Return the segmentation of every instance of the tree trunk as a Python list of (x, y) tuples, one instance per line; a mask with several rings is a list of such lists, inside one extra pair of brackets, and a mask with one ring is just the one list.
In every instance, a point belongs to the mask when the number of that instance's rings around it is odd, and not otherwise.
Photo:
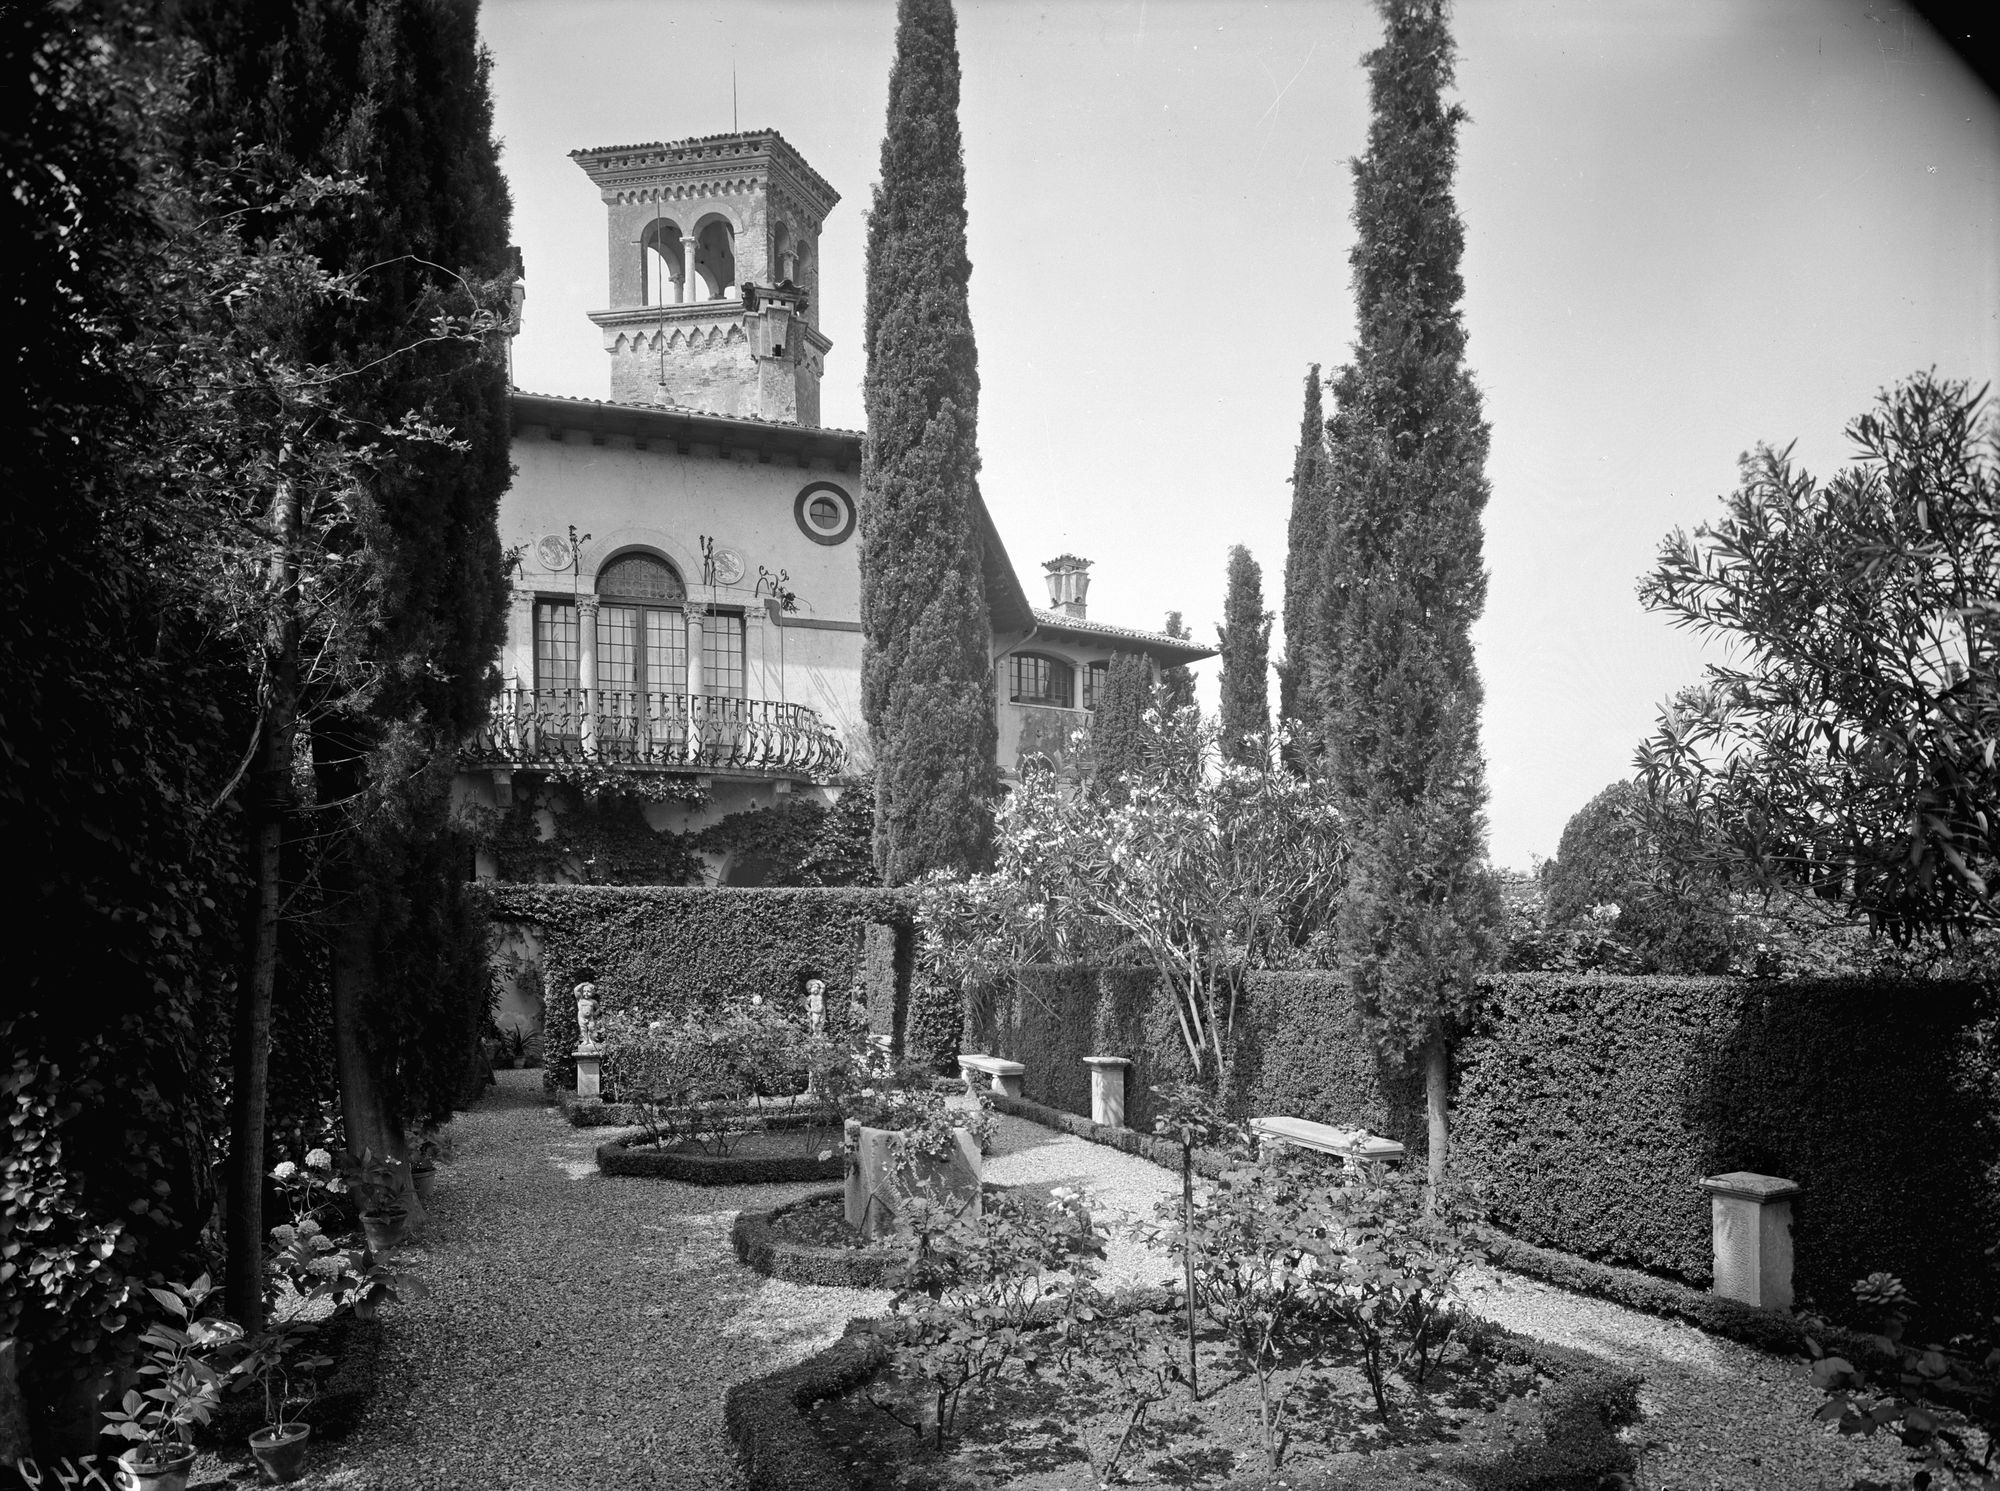
[[(390, 1108), (377, 1053), (381, 1039), (371, 1042), (368, 1029), (371, 1012), (379, 1008), (373, 896), (359, 823), (366, 786), (366, 748), (358, 730), (344, 729), (338, 721), (314, 732), (315, 769), (321, 808), (336, 825), (324, 865), (336, 1066), (347, 1150), (357, 1158), (368, 1152), (376, 1159), (406, 1160), (408, 1149), (399, 1116)], [(403, 1203), (414, 1212), (417, 1208), (413, 1188), (406, 1185)]]
[(267, 630), (251, 803), (251, 921), (247, 966), (238, 991), (233, 1033), (232, 1098), (225, 1220), (225, 1306), (229, 1317), (253, 1334), (263, 1329), (263, 1190), (272, 1002), (277, 968), (282, 899), (282, 849), (292, 801), (293, 746), (297, 713), (299, 631), (295, 601), (298, 573), (295, 539), (300, 513), (298, 492), (288, 483), (273, 500), (273, 523), (278, 550), (271, 560), (268, 579), (274, 611)]
[(1449, 1056), (1446, 1035), (1441, 1027), (1434, 1029), (1424, 1053), (1426, 1088), (1428, 1159), (1426, 1211), (1434, 1215), (1438, 1209), (1439, 1197), (1445, 1179), (1449, 1139), (1448, 1099), (1449, 1095)]

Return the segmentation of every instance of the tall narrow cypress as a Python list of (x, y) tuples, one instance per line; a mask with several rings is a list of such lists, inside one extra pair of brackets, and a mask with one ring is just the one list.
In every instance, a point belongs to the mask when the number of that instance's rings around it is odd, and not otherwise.
[(864, 389), (868, 431), (860, 521), (863, 706), (876, 756), (876, 859), (885, 883), (903, 883), (934, 869), (977, 869), (991, 852), (990, 802), (997, 789), (996, 734), (977, 484), (978, 361), (969, 311), (964, 164), (958, 120), (960, 73), (951, 0), (900, 0), (881, 169), (868, 225)]
[[(1322, 580), (1330, 512), (1325, 424), (1322, 405), (1320, 364), (1314, 363), (1305, 380), (1304, 409), (1294, 468), (1281, 615), (1286, 653), (1279, 665), (1279, 720), (1297, 730), (1309, 706), (1314, 603)], [(1296, 741), (1285, 751), (1287, 763), (1300, 768), (1308, 755), (1306, 741)]]
[[(1158, 706), (1164, 714), (1170, 715), (1181, 709), (1196, 707), (1196, 682), (1192, 668), (1184, 663), (1161, 668), (1157, 696)], [(1167, 612), (1163, 629), (1164, 635), (1181, 640), (1192, 640), (1192, 632), (1178, 610)]]
[(1220, 747), (1224, 759), (1242, 764), (1260, 764), (1265, 760), (1262, 743), (1270, 731), (1268, 687), (1269, 637), (1272, 615), (1263, 605), (1260, 568), (1245, 547), (1238, 544), (1230, 549), (1223, 623), (1219, 628), (1221, 659), (1219, 715)]
[(1351, 255), (1359, 332), (1352, 360), (1334, 380), (1335, 413), (1329, 425), (1333, 513), (1315, 641), (1325, 681), (1319, 724), (1351, 841), (1348, 888), (1336, 925), (1338, 955), (1383, 1057), (1398, 1061), (1422, 1054), (1428, 1091), (1430, 1172), (1434, 1187), (1444, 1174), (1449, 1032), (1472, 998), (1474, 975), (1489, 955), (1497, 892), (1484, 864), (1486, 790), (1478, 734), (1482, 694), (1469, 633), (1485, 599), (1481, 525), (1488, 432), (1466, 363), (1461, 313), (1463, 229), (1450, 191), (1463, 108), (1442, 99), (1453, 78), (1454, 50), (1443, 0), (1377, 0), (1387, 35), (1368, 57), (1373, 115), (1366, 153), (1354, 163), (1356, 243)]
[(1137, 654), (1118, 653), (1108, 663), (1100, 696), (1095, 701), (1090, 732), (1094, 775), (1098, 792), (1113, 801), (1123, 800), (1127, 792), (1124, 777), (1144, 771), (1151, 732), (1144, 717), (1154, 702), (1154, 689), (1146, 660)]

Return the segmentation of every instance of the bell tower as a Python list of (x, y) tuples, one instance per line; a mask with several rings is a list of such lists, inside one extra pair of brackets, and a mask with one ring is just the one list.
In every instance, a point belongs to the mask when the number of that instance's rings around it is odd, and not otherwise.
[(707, 136), (678, 142), (574, 151), (571, 155), (597, 186), (608, 213), (610, 309), (591, 314), (611, 358), (610, 398), (812, 426), (819, 424), (819, 386), (830, 342), (818, 331), (819, 234), (839, 195), (773, 130)]

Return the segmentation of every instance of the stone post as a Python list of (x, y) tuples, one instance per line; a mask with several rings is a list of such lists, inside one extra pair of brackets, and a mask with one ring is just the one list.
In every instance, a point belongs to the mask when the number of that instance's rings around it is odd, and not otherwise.
[(1713, 1293), (1760, 1308), (1789, 1311), (1793, 1302), (1792, 1272), (1791, 1199), (1802, 1189), (1790, 1180), (1742, 1171), (1703, 1178), (1698, 1184), (1711, 1195), (1714, 1276)]
[(1088, 1056), (1083, 1059), (1091, 1074), (1091, 1118), (1094, 1123), (1122, 1128), (1125, 1123), (1125, 1089), (1129, 1059), (1111, 1056)]
[(694, 236), (684, 236), (681, 241), (683, 252), (683, 272), (680, 283), (676, 288), (678, 303), (690, 304), (695, 302), (696, 268), (698, 241)]

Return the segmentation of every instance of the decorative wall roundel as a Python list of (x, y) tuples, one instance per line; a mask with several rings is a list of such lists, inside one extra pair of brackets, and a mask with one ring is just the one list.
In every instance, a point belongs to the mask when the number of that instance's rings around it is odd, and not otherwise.
[(855, 531), (857, 518), (854, 500), (843, 488), (829, 481), (817, 481), (804, 486), (795, 500), (795, 520), (803, 533), (814, 542), (830, 546), (845, 542)]
[(536, 546), (537, 557), (544, 569), (553, 572), (568, 569), (574, 557), (568, 542), (563, 536), (556, 534), (546, 534), (538, 539)]

